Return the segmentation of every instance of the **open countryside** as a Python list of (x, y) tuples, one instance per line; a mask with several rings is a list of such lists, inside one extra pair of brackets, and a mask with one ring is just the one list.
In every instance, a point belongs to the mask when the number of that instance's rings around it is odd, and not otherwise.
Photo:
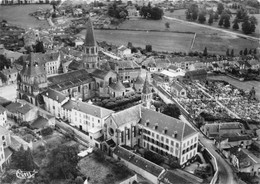
[[(153, 50), (160, 51), (178, 52), (189, 51), (192, 40), (194, 36), (194, 34), (179, 33), (163, 32), (143, 31), (139, 31), (105, 30), (96, 30), (95, 33), (96, 33), (96, 37), (98, 41), (105, 41), (112, 44), (117, 45), (125, 45), (129, 42), (132, 42), (134, 46), (144, 48), (146, 44), (147, 45), (152, 45), (153, 49)], [(85, 35), (85, 29), (81, 34), (82, 36)], [(158, 38), (160, 38), (159, 40), (158, 42)]]

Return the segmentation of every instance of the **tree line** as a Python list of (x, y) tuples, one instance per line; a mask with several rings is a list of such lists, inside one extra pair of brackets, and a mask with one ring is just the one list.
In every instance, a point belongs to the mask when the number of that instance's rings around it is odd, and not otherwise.
[[(217, 9), (216, 13), (212, 10), (207, 11), (204, 9), (199, 9), (198, 5), (196, 4), (192, 4), (186, 11), (186, 19), (192, 21), (197, 21), (200, 23), (204, 24), (206, 21), (206, 17), (207, 13), (209, 15), (208, 22), (209, 25), (213, 24), (214, 21), (218, 21), (218, 26), (226, 28), (230, 28), (231, 26), (231, 20), (232, 14), (229, 9), (225, 9), (224, 5), (221, 3), (219, 3)], [(238, 10), (237, 11), (236, 16), (233, 22), (232, 29), (236, 30), (240, 30), (239, 23), (243, 23), (241, 25), (241, 30), (242, 30), (244, 34), (251, 34), (255, 31), (257, 23), (258, 25), (257, 19), (253, 16), (249, 16), (249, 15), (246, 9), (242, 8)]]

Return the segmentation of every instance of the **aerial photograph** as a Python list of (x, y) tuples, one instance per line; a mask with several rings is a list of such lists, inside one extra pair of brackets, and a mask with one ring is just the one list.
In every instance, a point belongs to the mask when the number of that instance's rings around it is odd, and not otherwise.
[(0, 184), (260, 184), (260, 0), (0, 0)]

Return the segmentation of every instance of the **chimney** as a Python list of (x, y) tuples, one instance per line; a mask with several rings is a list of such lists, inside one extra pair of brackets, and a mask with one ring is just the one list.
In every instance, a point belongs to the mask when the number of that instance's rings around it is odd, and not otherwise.
[(167, 134), (168, 128), (166, 126), (164, 129), (164, 134)]
[(149, 124), (149, 120), (146, 121), (146, 125), (148, 128)]
[(154, 127), (155, 130), (159, 129), (158, 128), (158, 123), (156, 123)]
[(176, 131), (174, 131), (173, 137), (176, 138), (177, 138), (178, 132)]
[(57, 102), (59, 99), (59, 97), (57, 95), (56, 98)]
[(48, 96), (48, 92), (47, 91), (46, 96)]

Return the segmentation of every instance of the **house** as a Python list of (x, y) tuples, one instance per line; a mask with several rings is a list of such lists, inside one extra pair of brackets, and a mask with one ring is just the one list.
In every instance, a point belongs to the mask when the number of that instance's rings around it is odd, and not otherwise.
[(6, 83), (7, 85), (16, 83), (18, 71), (16, 68), (17, 67), (9, 67), (11, 68), (6, 68), (1, 71), (1, 73), (5, 76), (6, 80)]
[(189, 80), (206, 80), (207, 76), (207, 73), (205, 69), (201, 69), (203, 70), (199, 70), (187, 71), (185, 74), (184, 79)]
[(6, 129), (4, 127), (0, 126), (0, 173), (4, 171), (4, 169), (10, 161), (10, 160), (12, 154), (12, 150), (8, 147), (11, 145), (11, 139), (10, 132)]
[(230, 155), (229, 154), (230, 160), (231, 162), (236, 169), (241, 170), (241, 169), (249, 167), (251, 164), (250, 160), (247, 154), (243, 152), (241, 148), (237, 146), (229, 149)]
[(252, 59), (247, 61), (251, 66), (251, 69), (254, 70), (258, 70), (260, 67), (260, 61), (259, 61), (255, 59)]
[(141, 17), (140, 14), (140, 13), (136, 8), (135, 6), (127, 6), (126, 8), (129, 20), (135, 20)]
[(58, 118), (61, 117), (61, 114), (60, 114), (62, 106), (65, 103), (69, 100), (69, 97), (62, 93), (53, 89), (50, 88), (42, 93), (43, 99), (45, 103), (45, 110), (46, 110), (52, 114), (56, 117)]
[(118, 48), (117, 52), (119, 56), (119, 57), (124, 58), (124, 57), (128, 57), (132, 55), (131, 53), (131, 49), (127, 48), (127, 47), (123, 45), (119, 47)]
[(232, 133), (240, 134), (244, 133), (245, 129), (242, 123), (238, 122), (226, 122), (222, 123), (208, 123), (201, 127), (201, 129), (204, 133), (206, 135), (209, 137), (213, 138), (216, 137), (221, 136), (225, 134), (234, 134)]
[[(173, 156), (177, 158), (180, 165), (184, 165), (196, 156), (197, 152), (198, 140), (198, 133), (191, 127), (187, 124), (181, 121), (158, 112), (151, 110), (140, 105), (137, 105), (119, 112), (112, 114), (106, 123), (104, 135), (106, 141), (103, 145), (105, 150), (108, 150), (109, 144), (114, 145), (123, 145), (128, 146), (133, 148), (136, 145), (155, 152), (159, 154), (167, 156), (169, 155)], [(114, 144), (109, 143), (113, 142)]]
[(133, 83), (133, 82), (138, 76), (141, 72), (141, 67), (133, 60), (129, 58), (125, 59), (124, 59), (117, 61), (118, 60), (110, 61), (109, 62), (111, 69), (115, 71), (118, 75), (120, 80), (125, 81), (127, 81)]
[(197, 70), (206, 69), (206, 67), (205, 63), (201, 62), (196, 62), (189, 65), (189, 70), (192, 71)]
[(32, 107), (28, 104), (24, 104), (19, 102), (14, 102), (6, 106), (7, 111), (7, 115), (11, 118), (14, 119), (19, 122), (31, 122), (35, 119), (36, 119), (38, 115), (37, 113), (37, 109), (36, 107)]
[(249, 148), (251, 146), (252, 142), (252, 137), (248, 135), (244, 134), (239, 134), (233, 133), (235, 134), (223, 134), (222, 136), (215, 138), (215, 142), (218, 148), (221, 149), (232, 148), (230, 147), (240, 146), (244, 148)]
[(157, 184), (157, 180), (160, 175), (164, 172), (164, 168), (153, 163), (134, 153), (120, 146), (118, 146), (114, 149), (113, 153), (113, 157), (118, 160), (120, 160), (130, 169), (134, 171), (142, 176), (147, 179), (154, 184)]
[(170, 88), (171, 94), (173, 94), (175, 97), (180, 98), (186, 98), (187, 96), (187, 92), (185, 88), (184, 87), (183, 88), (181, 84), (175, 81), (174, 81), (170, 84)]
[(1, 104), (0, 106), (0, 126), (5, 127), (7, 126), (7, 113), (6, 110), (7, 112), (6, 108), (4, 108)]
[(67, 119), (69, 123), (70, 123), (76, 126), (79, 130), (84, 131), (91, 146), (95, 146), (99, 148), (100, 148), (100, 140), (102, 140), (104, 125), (107, 118), (115, 111), (113, 111), (97, 106), (84, 102), (69, 100), (69, 101), (62, 105), (62, 110), (61, 115), (62, 113), (62, 119)]

